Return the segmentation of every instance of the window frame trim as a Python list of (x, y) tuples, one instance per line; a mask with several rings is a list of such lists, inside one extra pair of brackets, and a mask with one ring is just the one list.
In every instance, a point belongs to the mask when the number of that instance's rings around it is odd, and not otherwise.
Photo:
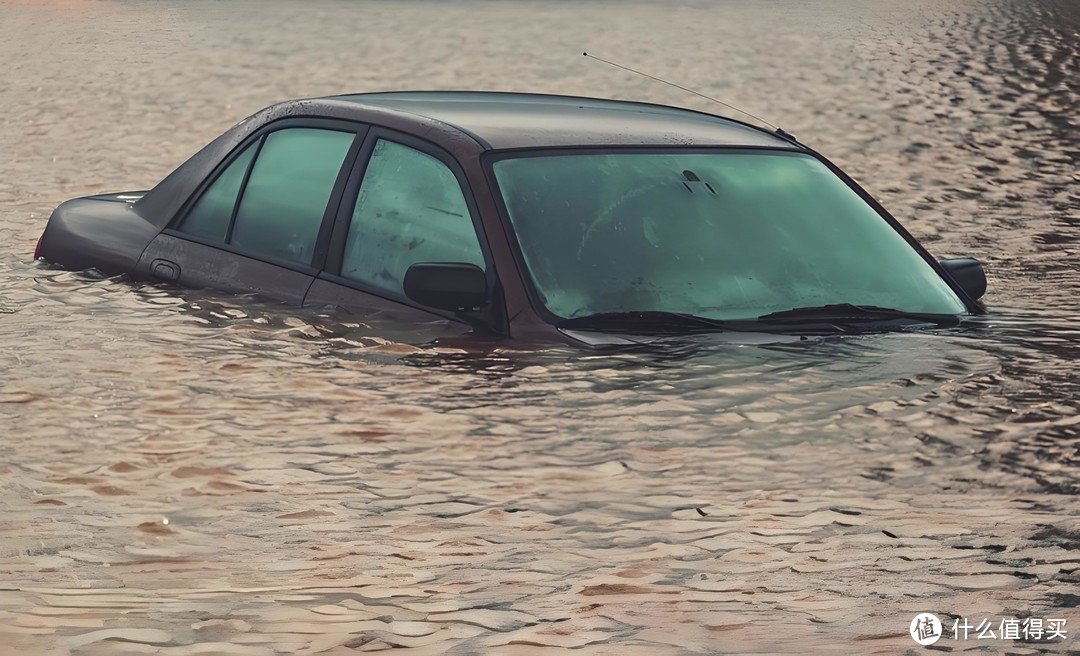
[[(314, 277), (322, 270), (329, 252), (332, 228), (339, 210), (342, 197), (371, 126), (360, 122), (316, 117), (289, 117), (269, 122), (252, 133), (230, 151), (200, 183), (168, 223), (161, 233), (229, 253), (299, 272)], [(247, 185), (266, 138), (270, 133), (295, 128), (323, 129), (352, 135), (352, 141), (340, 166), (319, 226), (311, 262), (306, 263), (275, 258), (234, 246), (229, 241), (232, 236), (239, 207), (246, 192)], [(229, 166), (250, 147), (256, 147), (255, 152), (246, 170), (229, 219), (224, 242), (181, 231), (180, 227), (192, 209)]]
[[(258, 141), (251, 146), (255, 149), (242, 178), (239, 190), (234, 201), (228, 224), (226, 228), (225, 238), (223, 244), (227, 245), (231, 245), (233, 235), (237, 216), (239, 209), (245, 195), (248, 184), (256, 162), (260, 155), (269, 133), (264, 133), (258, 137)], [(242, 157), (244, 150), (237, 155), (237, 158)], [(222, 174), (229, 168), (222, 169)], [(193, 209), (198, 201), (192, 204)], [(212, 183), (206, 187), (208, 191)], [(182, 225), (182, 221), (178, 226)]]

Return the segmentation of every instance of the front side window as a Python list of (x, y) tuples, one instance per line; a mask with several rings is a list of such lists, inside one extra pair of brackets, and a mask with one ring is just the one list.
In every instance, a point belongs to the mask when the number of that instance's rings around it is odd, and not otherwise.
[(754, 152), (657, 153), (543, 155), (500, 159), (492, 166), (522, 253), (540, 300), (552, 314), (565, 319), (597, 314), (652, 311), (681, 313), (722, 320), (753, 319), (775, 312), (834, 304), (887, 307), (913, 313), (956, 314), (966, 311), (964, 305), (925, 260), (882, 217), (818, 159), (800, 153)]
[(459, 183), (452, 171), (439, 159), (410, 147), (387, 140), (378, 140), (375, 146), (361, 185), (353, 212), (344, 252), (341, 275), (392, 295), (401, 296), (404, 277), (408, 268), (414, 263), (470, 263), (484, 268), (484, 259), (468, 206)]

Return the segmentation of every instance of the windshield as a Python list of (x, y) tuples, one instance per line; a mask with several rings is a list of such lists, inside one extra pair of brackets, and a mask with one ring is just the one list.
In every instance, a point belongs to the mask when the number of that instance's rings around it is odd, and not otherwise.
[(858, 195), (816, 158), (798, 152), (718, 152), (702, 154), (677, 152), (537, 155), (498, 159), (492, 167), (537, 294), (550, 313), (562, 318), (637, 311), (675, 312), (722, 320), (755, 318), (774, 312), (835, 304), (885, 307), (920, 314), (956, 314), (966, 312), (962, 301), (912, 247)]

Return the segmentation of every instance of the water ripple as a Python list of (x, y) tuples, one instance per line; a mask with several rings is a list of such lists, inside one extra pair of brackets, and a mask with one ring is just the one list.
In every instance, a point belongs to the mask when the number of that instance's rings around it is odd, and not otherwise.
[[(0, 4), (0, 57), (5, 63), (5, 119), (0, 128), (0, 420), (0, 488), (7, 502), (0, 524), (0, 653), (339, 654), (407, 647), (418, 653), (535, 653), (536, 647), (599, 654), (835, 651), (894, 654), (911, 648), (906, 625), (917, 611), (948, 618), (1071, 617), (1076, 607), (1080, 446), (1076, 226), (1080, 225), (1076, 70), (1080, 5), (1066, 0), (861, 3), (621, 2), (443, 3), (263, 3), (257, 13), (240, 4), (190, 2), (179, 5), (67, 1)], [(635, 351), (592, 353), (432, 338), (439, 326), (403, 328), (341, 313), (292, 309), (262, 299), (179, 289), (31, 264), (29, 254), (51, 208), (65, 197), (147, 187), (238, 118), (281, 98), (384, 88), (510, 88), (682, 102), (664, 87), (582, 62), (583, 46), (716, 95), (777, 121), (851, 171), (938, 256), (972, 255), (989, 264), (991, 314), (961, 330), (838, 338), (771, 346), (731, 346), (702, 336)], [(1030, 653), (1076, 648), (1032, 642), (1010, 647)]]

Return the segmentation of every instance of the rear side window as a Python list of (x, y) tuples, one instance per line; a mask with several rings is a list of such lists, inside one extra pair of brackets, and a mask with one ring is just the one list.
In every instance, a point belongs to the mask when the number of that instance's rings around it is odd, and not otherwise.
[(230, 243), (242, 250), (270, 258), (307, 264), (311, 262), (318, 233), (328, 201), (345, 157), (354, 138), (354, 134), (321, 129), (296, 128), (276, 131), (267, 136), (256, 160), (237, 210)]
[(403, 281), (406, 270), (414, 263), (431, 262), (471, 263), (484, 268), (484, 259), (468, 206), (457, 178), (449, 168), (437, 158), (407, 146), (380, 139), (376, 144), (362, 182), (352, 216), (344, 254), (341, 275), (398, 296), (403, 295)]
[(196, 202), (178, 227), (180, 231), (217, 242), (226, 243), (254, 256), (311, 265), (316, 241), (328, 202), (346, 156), (355, 138), (355, 133), (315, 128), (287, 128), (272, 132), (249, 146), (221, 173)]
[(225, 241), (236, 201), (244, 178), (256, 149), (256, 145), (252, 144), (245, 149), (219, 176), (207, 189), (188, 213), (179, 227), (182, 232), (217, 241)]

